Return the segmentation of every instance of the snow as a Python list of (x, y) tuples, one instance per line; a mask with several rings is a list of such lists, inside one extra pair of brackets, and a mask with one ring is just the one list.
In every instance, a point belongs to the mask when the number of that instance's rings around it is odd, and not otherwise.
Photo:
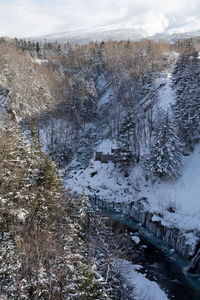
[(106, 104), (110, 103), (113, 98), (112, 89), (110, 88), (108, 88), (105, 92), (100, 99), (100, 102), (99, 100), (98, 105), (99, 107)]
[(18, 209), (12, 211), (13, 215), (16, 215), (21, 222), (24, 223), (25, 223), (25, 221), (28, 215), (28, 211), (26, 209), (22, 208)]
[(100, 91), (102, 91), (106, 88), (107, 82), (104, 75), (102, 75), (104, 74), (100, 75), (97, 81), (97, 89)]
[(175, 103), (175, 92), (172, 90), (171, 85), (171, 73), (167, 72), (168, 73), (161, 73), (161, 75), (160, 77), (156, 79), (156, 85), (159, 89), (159, 95), (158, 93), (159, 99), (159, 106), (163, 108), (165, 111), (169, 111), (171, 107), (172, 106), (170, 105)]
[(169, 299), (165, 293), (159, 286), (157, 283), (146, 278), (145, 275), (138, 272), (136, 271), (139, 269), (137, 265), (133, 265), (132, 263), (125, 260), (118, 260), (118, 264), (119, 264), (122, 276), (124, 279), (128, 284), (128, 285), (133, 287), (133, 291), (131, 296), (136, 300), (169, 300)]
[(161, 218), (159, 216), (155, 215), (153, 215), (152, 220), (153, 222), (157, 222), (161, 221)]
[(168, 27), (170, 23), (170, 19), (158, 8), (155, 8), (147, 10), (142, 10), (139, 14), (139, 11), (134, 17), (130, 14), (124, 18), (124, 9), (121, 10), (120, 17), (120, 21), (116, 22), (112, 22), (103, 26), (97, 26), (83, 30), (78, 30), (52, 34), (41, 37), (39, 39), (45, 39), (53, 41), (58, 40), (64, 41), (68, 40), (73, 41), (87, 40), (87, 41), (91, 40), (96, 41), (109, 40), (111, 39), (120, 41), (123, 40), (136, 40), (141, 39), (148, 36), (151, 36), (157, 33), (163, 33)]
[[(143, 188), (143, 195), (146, 195), (149, 200), (151, 207), (152, 211), (162, 212), (164, 215), (164, 219), (172, 225), (180, 227), (185, 230), (200, 230), (199, 218), (200, 210), (199, 177), (200, 179), (200, 145), (198, 145), (193, 153), (189, 156), (184, 158), (184, 163), (182, 169), (182, 175), (177, 182), (166, 182), (156, 183), (150, 188)], [(175, 213), (171, 213), (166, 209), (171, 206), (175, 211)]]
[[(169, 23), (169, 19), (157, 8), (158, 9), (153, 9), (146, 12), (146, 11), (142, 14), (138, 16), (138, 20), (137, 17), (134, 21), (135, 25), (134, 28), (138, 28), (135, 26), (142, 28), (146, 31), (149, 36), (153, 36), (154, 34), (161, 33), (168, 27)], [(137, 21), (139, 23), (137, 26)]]
[[(110, 163), (104, 165), (99, 161), (90, 160), (90, 165), (87, 169), (83, 170), (77, 170), (70, 173), (70, 178), (65, 179), (66, 185), (66, 187), (69, 188), (74, 191), (80, 192), (80, 193), (85, 189), (86, 193), (89, 194), (93, 195), (97, 190), (101, 189), (101, 196), (108, 199), (112, 194), (113, 193), (117, 193), (116, 184), (116, 180), (115, 176), (112, 176), (112, 172), (114, 172), (114, 165), (112, 162), (108, 162)], [(93, 173), (96, 172), (95, 176), (91, 177), (92, 172)]]
[(133, 236), (131, 237), (132, 241), (133, 241), (137, 244), (141, 243), (140, 242), (140, 238), (137, 236)]
[(44, 59), (41, 59), (35, 58), (31, 60), (33, 61), (31, 62), (36, 63), (42, 65), (42, 64), (47, 63), (48, 63), (48, 60)]
[[(169, 228), (177, 228), (186, 238), (185, 245), (188, 244), (192, 245), (193, 251), (197, 241), (197, 237), (200, 232), (200, 224), (199, 220), (200, 210), (200, 195), (199, 191), (200, 173), (200, 143), (191, 155), (183, 158), (183, 165), (180, 170), (181, 176), (177, 181), (151, 180), (146, 180), (144, 172), (140, 164), (137, 164), (129, 170), (129, 176), (126, 177), (118, 170), (113, 162), (103, 163), (91, 159), (88, 167), (84, 169), (80, 167), (74, 162), (74, 169), (65, 173), (65, 187), (75, 192), (80, 193), (84, 192), (89, 195), (93, 196), (95, 195), (101, 199), (110, 202), (118, 202), (126, 204), (135, 202), (140, 199), (148, 199), (144, 204), (144, 210), (152, 214), (152, 221), (160, 223)], [(159, 74), (161, 75), (155, 82), (159, 98), (158, 105), (162, 107), (165, 111), (171, 112), (171, 106), (175, 101), (175, 94), (171, 87), (171, 73), (169, 69)], [(104, 154), (111, 153), (111, 149), (116, 148), (116, 140), (107, 139), (100, 141), (94, 151), (102, 151)], [(110, 101), (112, 89), (108, 86), (106, 91), (101, 97), (99, 101), (99, 105), (106, 105)], [(103, 77), (98, 81), (101, 88), (107, 86)], [(174, 52), (170, 55), (169, 59), (176, 59), (178, 54)]]
[[(181, 171), (182, 175), (176, 182), (168, 181), (158, 181), (154, 183), (146, 180), (142, 169), (139, 164), (132, 169), (128, 178), (124, 177), (115, 167), (114, 163), (111, 162), (104, 164), (99, 161), (90, 160), (89, 168), (71, 171), (69, 176), (65, 178), (65, 186), (75, 192), (81, 193), (84, 191), (89, 195), (96, 195), (101, 199), (111, 202), (116, 202), (129, 203), (145, 197), (148, 199), (147, 210), (153, 213), (153, 221), (159, 221), (166, 226), (179, 228), (185, 235), (187, 239), (186, 243), (196, 245), (196, 233), (200, 231), (200, 224), (199, 220), (200, 210), (200, 196), (199, 189), (200, 167), (200, 143), (191, 155), (183, 158), (183, 166)], [(105, 140), (97, 148), (107, 151), (116, 145), (109, 140)], [(95, 172), (95, 176), (90, 176)], [(173, 212), (169, 209), (172, 208)]]
[(105, 154), (110, 153), (111, 153), (112, 148), (113, 149), (116, 149), (117, 147), (117, 142), (115, 140), (105, 139), (107, 140), (103, 140), (101, 144), (99, 144), (98, 148), (97, 146), (97, 151), (105, 153)]

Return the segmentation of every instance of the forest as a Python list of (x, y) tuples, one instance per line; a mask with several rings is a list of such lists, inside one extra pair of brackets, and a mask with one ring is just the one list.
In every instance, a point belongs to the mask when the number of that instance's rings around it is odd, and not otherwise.
[[(92, 207), (84, 190), (79, 194), (65, 188), (63, 181), (63, 174), (69, 171), (74, 161), (84, 170), (88, 167), (98, 145), (108, 139), (116, 142), (112, 158), (113, 167), (127, 179), (134, 167), (141, 166), (146, 182), (176, 182), (180, 177), (184, 159), (192, 154), (200, 139), (200, 61), (199, 57), (200, 43), (199, 38), (178, 40), (174, 43), (169, 43), (163, 40), (159, 41), (145, 40), (138, 42), (123, 41), (119, 42), (112, 41), (82, 45), (67, 43), (47, 42), (43, 43), (17, 39), (8, 39), (0, 38), (0, 210), (1, 238), (0, 257), (0, 299), (129, 299), (131, 287), (123, 284), (123, 280), (114, 262), (116, 258), (127, 258), (130, 240), (126, 239), (127, 249), (123, 248), (120, 230), (113, 230), (113, 226), (99, 210)], [(174, 102), (169, 104), (167, 108), (160, 104), (160, 91), (164, 84), (158, 80), (166, 69), (171, 73), (170, 87), (174, 92)]]

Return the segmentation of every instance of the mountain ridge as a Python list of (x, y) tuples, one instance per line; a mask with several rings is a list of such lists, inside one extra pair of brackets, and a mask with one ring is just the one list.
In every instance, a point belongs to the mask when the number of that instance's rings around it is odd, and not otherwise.
[(165, 39), (172, 40), (176, 38), (184, 37), (197, 36), (200, 34), (200, 22), (198, 18), (194, 16), (187, 18), (183, 20), (175, 20), (170, 18), (158, 9), (152, 9), (154, 10), (147, 11), (134, 17), (131, 15), (125, 19), (120, 20), (119, 22), (99, 27), (94, 27), (87, 29), (80, 29), (71, 31), (57, 32), (46, 35), (35, 37), (30, 37), (29, 40), (47, 41), (72, 42), (81, 44), (85, 44), (91, 41), (98, 42), (103, 41), (114, 40), (119, 41), (123, 40), (138, 41), (144, 39)]

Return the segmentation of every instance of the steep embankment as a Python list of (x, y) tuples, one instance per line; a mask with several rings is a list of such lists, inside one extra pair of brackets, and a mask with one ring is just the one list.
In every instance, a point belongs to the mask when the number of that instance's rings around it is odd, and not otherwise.
[[(10, 49), (5, 53), (1, 52), (1, 58), (5, 55), (6, 63), (0, 62), (2, 68), (2, 64), (6, 70), (1, 69), (0, 80), (0, 208), (0, 240), (1, 244), (0, 251), (0, 299), (108, 299), (108, 295), (104, 291), (104, 287), (97, 278), (86, 256), (85, 244), (80, 236), (85, 229), (85, 224), (82, 210), (84, 205), (79, 198), (75, 200), (70, 194), (63, 193), (63, 184), (56, 165), (41, 149), (41, 145), (33, 124), (32, 123), (29, 138), (26, 140), (18, 122), (21, 118), (38, 113), (47, 107), (50, 91), (46, 85), (47, 96), (42, 87), (46, 77), (38, 79), (39, 72), (31, 64), (31, 60), (26, 59), (11, 48), (17, 56), (11, 57), (13, 62), (17, 61), (14, 67), (10, 64), (6, 65), (9, 61)], [(28, 83), (25, 79), (26, 75), (29, 79), (38, 78), (27, 87)], [(20, 68), (19, 58), (25, 64)], [(84, 224), (84, 230), (81, 224), (81, 220)], [(34, 75), (28, 76), (29, 72)]]
[[(65, 172), (65, 177), (66, 187), (80, 193), (84, 190), (88, 195), (95, 196), (107, 203), (112, 203), (109, 207), (117, 208), (117, 203), (121, 203), (127, 213), (135, 219), (140, 222), (169, 246), (177, 250), (184, 255), (188, 257), (194, 257), (198, 250), (198, 244), (200, 233), (199, 215), (200, 207), (199, 195), (200, 163), (200, 146), (197, 145), (194, 152), (189, 156), (183, 158), (183, 165), (180, 170), (181, 176), (177, 181), (165, 181), (161, 180), (153, 181), (146, 178), (143, 170), (140, 164), (137, 164), (130, 172), (127, 178), (118, 170), (113, 162), (104, 163), (91, 159), (88, 168), (77, 167), (77, 163), (75, 159)], [(174, 103), (175, 99), (174, 91), (171, 88), (171, 78), (169, 72), (157, 80), (157, 84), (159, 97), (158, 105), (170, 112), (170, 103)], [(94, 152), (99, 151), (105, 154), (112, 154), (112, 149), (116, 148), (116, 140), (105, 139), (95, 148)], [(110, 92), (103, 95), (99, 102), (102, 106), (109, 102), (112, 95)]]

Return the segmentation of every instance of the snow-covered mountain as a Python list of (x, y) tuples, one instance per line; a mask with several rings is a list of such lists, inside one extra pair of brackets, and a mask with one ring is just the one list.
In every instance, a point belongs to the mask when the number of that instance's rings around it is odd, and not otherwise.
[(103, 41), (114, 40), (118, 41), (123, 40), (128, 40), (133, 41), (151, 37), (157, 39), (165, 38), (171, 40), (184, 36), (195, 36), (199, 35), (200, 25), (200, 19), (197, 17), (189, 17), (182, 20), (175, 20), (171, 18), (164, 14), (161, 10), (157, 9), (152, 9), (139, 14), (136, 16), (130, 14), (127, 18), (120, 21), (119, 22), (101, 27), (97, 27), (88, 29), (82, 29), (73, 31), (69, 31), (57, 33), (37, 37), (34, 39), (45, 41), (45, 40), (52, 41), (66, 42), (66, 41), (79, 43), (82, 44), (88, 43), (90, 41)]
[(146, 32), (141, 28), (137, 30), (136, 30), (132, 28), (123, 28), (107, 30), (102, 28), (98, 30), (85, 31), (87, 32), (81, 31), (66, 32), (53, 34), (41, 37), (39, 40), (45, 40), (54, 41), (56, 40), (60, 42), (67, 42), (65, 41), (76, 42), (82, 44), (88, 43), (90, 41), (100, 41), (105, 40), (103, 41), (114, 40), (118, 41), (123, 40), (128, 40), (133, 41), (142, 39), (148, 36)]

